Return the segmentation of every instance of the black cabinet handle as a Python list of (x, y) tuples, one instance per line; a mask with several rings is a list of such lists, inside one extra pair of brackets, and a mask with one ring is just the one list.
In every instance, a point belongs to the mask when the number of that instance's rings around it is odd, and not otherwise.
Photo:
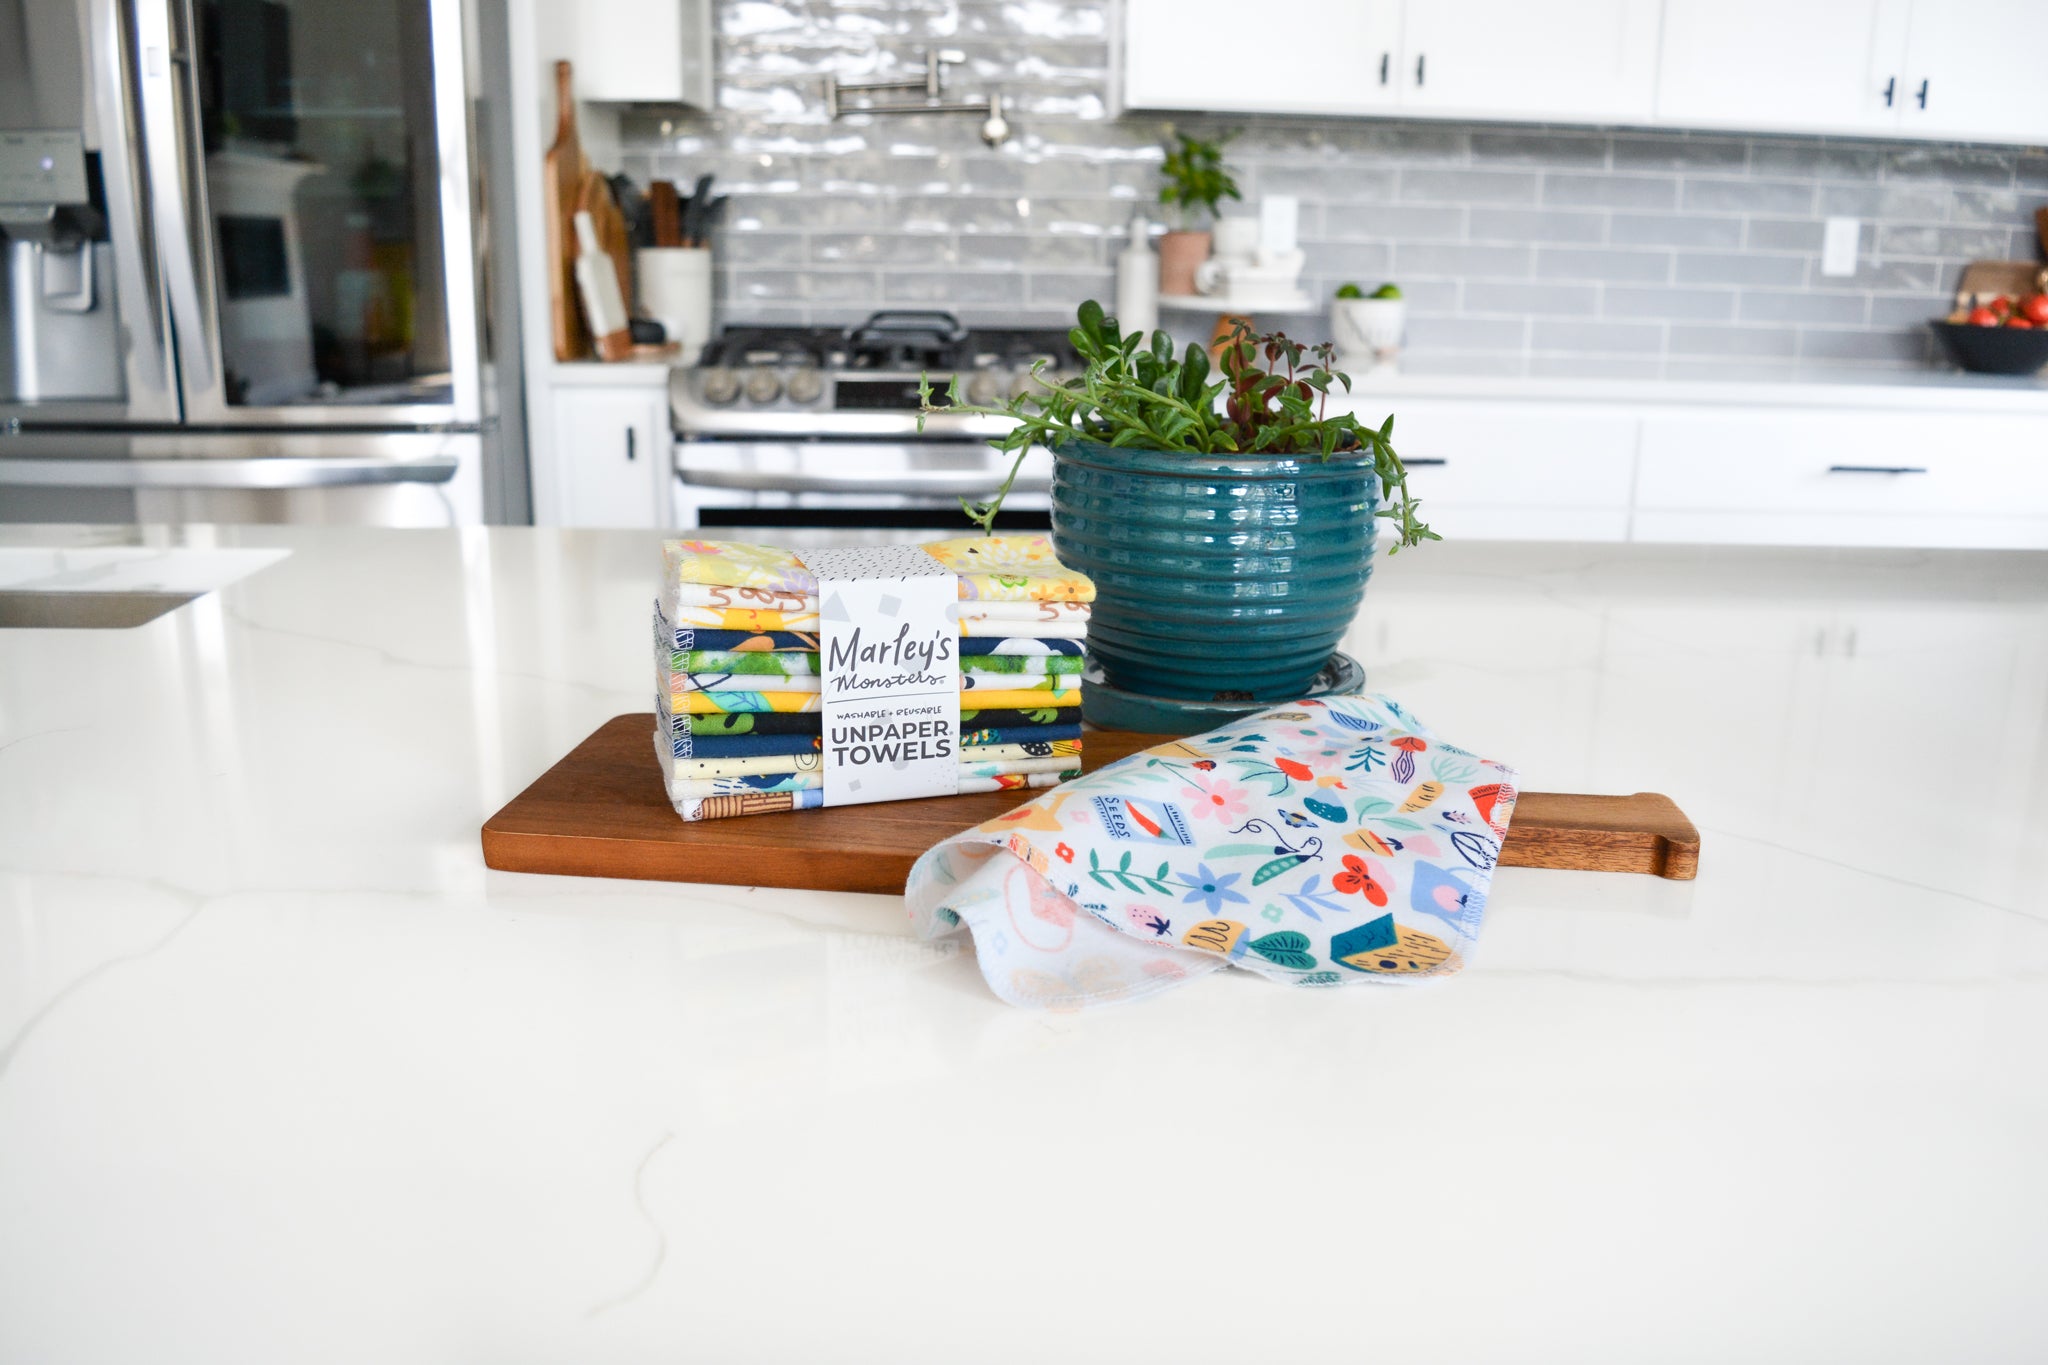
[(1416, 66), (1416, 84), (1419, 88), (1424, 84), (1426, 55), (1418, 55)]
[(1927, 106), (1930, 81), (1924, 78), (1916, 95), (1918, 107), (1924, 110)]
[(637, 431), (629, 426), (626, 430), (626, 457), (629, 462), (636, 460)]
[(1910, 466), (1838, 465), (1831, 465), (1827, 472), (1832, 473), (1900, 475), (1917, 474), (1925, 474), (1929, 472), (1926, 467)]
[(1885, 106), (1888, 108), (1893, 107), (1896, 83), (1896, 76), (1889, 78), (1883, 92)]
[(1439, 457), (1416, 457), (1402, 459), (1403, 466), (1410, 469), (1425, 467), (1440, 467), (1448, 464), (1447, 458)]
[(1390, 62), (1391, 54), (1383, 52), (1381, 62), (1379, 66), (1379, 81), (1382, 86), (1389, 84), (1390, 72)]

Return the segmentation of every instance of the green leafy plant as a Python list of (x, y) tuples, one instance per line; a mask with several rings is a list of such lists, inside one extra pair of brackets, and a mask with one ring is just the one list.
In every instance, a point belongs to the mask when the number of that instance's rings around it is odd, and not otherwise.
[(1352, 300), (1361, 299), (1365, 296), (1360, 286), (1354, 282), (1347, 282), (1339, 287), (1336, 292), (1335, 297), (1341, 300)]
[(1211, 142), (1168, 128), (1170, 138), (1161, 170), (1166, 182), (1160, 190), (1160, 203), (1176, 208), (1184, 225), (1191, 226), (1199, 222), (1202, 211), (1214, 217), (1222, 199), (1242, 200), (1241, 191), (1223, 161), (1223, 147), (1234, 134), (1224, 133)]
[(1307, 456), (1328, 460), (1343, 453), (1366, 452), (1383, 487), (1379, 515), (1395, 521), (1399, 537), (1389, 553), (1440, 537), (1418, 518), (1419, 502), (1408, 493), (1405, 470), (1391, 443), (1392, 417), (1376, 430), (1348, 412), (1327, 412), (1333, 384), (1350, 391), (1350, 376), (1332, 369), (1334, 346), (1307, 347), (1279, 333), (1256, 334), (1241, 323), (1222, 346), (1218, 371), (1212, 371), (1208, 349), (1192, 342), (1179, 357), (1165, 332), (1125, 334), (1094, 299), (1083, 303), (1068, 339), (1085, 366), (1079, 374), (1057, 385), (1044, 379), (1045, 361), (1035, 364), (1027, 392), (994, 407), (967, 404), (960, 376), (953, 376), (944, 404), (936, 404), (929, 375), (921, 379), (919, 427), (935, 411), (1009, 417), (1015, 425), (990, 445), (1014, 458), (1007, 479), (987, 503), (961, 502), (970, 520), (989, 532), (1030, 448), (1084, 438), (1113, 446), (1202, 455)]

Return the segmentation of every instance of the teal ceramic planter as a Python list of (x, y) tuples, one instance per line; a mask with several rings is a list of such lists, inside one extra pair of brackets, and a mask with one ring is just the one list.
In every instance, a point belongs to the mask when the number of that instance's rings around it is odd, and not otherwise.
[(1089, 575), (1098, 590), (1089, 628), (1088, 652), (1110, 684), (1126, 692), (1196, 701), (1287, 701), (1306, 695), (1358, 610), (1371, 572), (1379, 489), (1369, 455), (1357, 453), (1331, 458), (1207, 456), (1118, 448), (1078, 439), (1054, 449), (1053, 540), (1061, 561)]

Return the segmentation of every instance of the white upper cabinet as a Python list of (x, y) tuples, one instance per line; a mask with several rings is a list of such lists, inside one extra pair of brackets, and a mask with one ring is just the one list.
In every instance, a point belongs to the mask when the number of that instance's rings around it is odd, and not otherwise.
[(1241, 0), (1127, 0), (1125, 104), (1129, 107), (1308, 113), (1402, 113), (1433, 117), (1489, 117), (1645, 122), (1652, 115), (1659, 0), (1266, 0), (1249, 13)]
[(1914, 137), (1976, 139), (2026, 144), (2048, 143), (2048, 80), (2038, 71), (2041, 54), (2048, 51), (2048, 0), (1915, 0), (1900, 87), (1899, 131)]
[(1820, 133), (2037, 144), (2048, 140), (2048, 83), (2005, 54), (2048, 52), (2048, 0), (1258, 0), (1126, 0), (1124, 103), (1130, 108), (1486, 119)]
[(1665, 0), (1656, 108), (1658, 122), (1674, 126), (1752, 130), (1886, 133), (1896, 128), (1906, 95), (1905, 51), (1910, 0)]
[(1647, 122), (1653, 116), (1661, 0), (1411, 0), (1406, 4), (1399, 102), (1403, 111), (1438, 117), (1500, 117), (1593, 122)]
[(566, 58), (572, 62), (578, 98), (601, 103), (682, 104), (708, 110), (715, 106), (712, 70), (713, 38), (711, 0), (538, 0), (536, 7), (544, 59)]
[(1388, 111), (1395, 103), (1400, 21), (1400, 0), (1265, 0), (1250, 10), (1239, 0), (1127, 0), (1124, 104), (1134, 108), (1294, 113), (1363, 113)]

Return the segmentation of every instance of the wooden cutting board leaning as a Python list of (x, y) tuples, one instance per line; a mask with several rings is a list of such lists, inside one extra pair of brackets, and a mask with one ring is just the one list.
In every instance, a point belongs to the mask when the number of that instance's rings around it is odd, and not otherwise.
[(555, 65), (558, 122), (554, 142), (544, 156), (543, 183), (546, 266), (548, 271), (554, 356), (559, 361), (581, 360), (589, 351), (590, 339), (579, 312), (574, 270), (577, 247), (573, 221), (591, 167), (580, 145), (577, 127), (571, 63), (559, 60)]
[(602, 321), (594, 315), (597, 306), (584, 299), (584, 327), (601, 360), (614, 361), (626, 359), (633, 351), (627, 323), (632, 278), (630, 245), (626, 225), (607, 178), (594, 171), (586, 173), (577, 199), (576, 213), (588, 215), (597, 248), (606, 257), (617, 284), (617, 293), (610, 308), (621, 315)]
[[(505, 871), (899, 894), (912, 864), (927, 848), (1044, 793), (1025, 790), (780, 813), (692, 823), (680, 821), (666, 799), (653, 741), (653, 713), (621, 715), (606, 723), (484, 824), (481, 841), (487, 867)], [(1656, 794), (1609, 796), (1521, 792), (1499, 865), (1644, 873), (1685, 881), (1696, 876), (1700, 843), (1697, 829), (1668, 797)], [(1087, 735), (1083, 754), (1091, 770), (1173, 737), (1101, 730)]]

